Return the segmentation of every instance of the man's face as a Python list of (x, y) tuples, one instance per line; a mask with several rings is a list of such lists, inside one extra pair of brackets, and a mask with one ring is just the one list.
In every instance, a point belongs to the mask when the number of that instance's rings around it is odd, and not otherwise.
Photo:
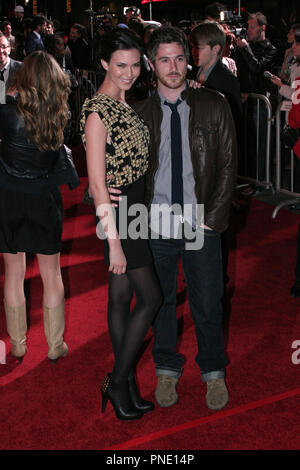
[(41, 31), (46, 34), (47, 34), (47, 22), (45, 21), (41, 26)]
[(77, 29), (72, 27), (70, 30), (70, 35), (69, 33), (70, 40), (75, 41), (80, 37), (80, 35)]
[(257, 21), (256, 19), (251, 19), (249, 20), (248, 21), (248, 27), (247, 31), (248, 35), (248, 40), (251, 41), (255, 42), (260, 40), (262, 35), (263, 30), (263, 26), (260, 26)]
[(298, 59), (300, 59), (300, 43), (295, 40), (294, 41), (292, 45), (292, 52), (294, 57)]
[(46, 32), (49, 36), (50, 35), (54, 34), (54, 28), (52, 24), (48, 23), (47, 22), (46, 28)]
[(218, 52), (220, 48), (220, 46), (215, 46), (212, 48), (207, 44), (201, 44), (201, 43), (197, 45), (193, 44), (192, 45), (192, 55), (195, 66), (202, 67), (205, 69), (209, 68), (209, 67), (215, 63), (218, 57)]
[(22, 20), (22, 19), (24, 15), (24, 13), (22, 12), (15, 12), (15, 17), (20, 20)]
[(3, 37), (0, 37), (0, 69), (2, 69), (6, 66), (8, 62), (11, 49), (9, 45), (9, 43), (5, 36), (1, 36)]
[(174, 43), (165, 44), (165, 43), (159, 45), (155, 59), (155, 63), (151, 64), (154, 71), (155, 71), (158, 82), (170, 89), (176, 89), (181, 88), (185, 81), (187, 70), (187, 62), (183, 48), (179, 43), (174, 42)]
[(11, 25), (8, 24), (4, 27), (3, 32), (6, 36), (10, 36), (12, 32), (12, 30)]

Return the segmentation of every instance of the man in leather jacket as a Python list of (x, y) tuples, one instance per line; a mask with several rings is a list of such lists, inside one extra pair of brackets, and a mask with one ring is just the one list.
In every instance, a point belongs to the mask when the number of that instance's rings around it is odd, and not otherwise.
[[(188, 292), (190, 308), (195, 324), (198, 347), (196, 361), (199, 365), (203, 381), (207, 383), (206, 403), (209, 409), (222, 409), (228, 403), (228, 392), (224, 379), (228, 361), (223, 349), (222, 318), (221, 300), (223, 293), (223, 284), (220, 235), (228, 226), (230, 203), (236, 179), (236, 139), (235, 128), (230, 108), (224, 96), (217, 92), (203, 88), (197, 89), (190, 88), (186, 82), (188, 58), (188, 47), (184, 33), (172, 27), (162, 27), (152, 33), (148, 47), (149, 62), (157, 77), (157, 87), (153, 96), (135, 104), (134, 108), (147, 124), (150, 132), (150, 151), (149, 166), (146, 176), (145, 202), (151, 210), (151, 230), (150, 243), (164, 298), (163, 304), (153, 324), (154, 338), (153, 354), (158, 382), (155, 394), (158, 404), (163, 407), (173, 406), (178, 400), (176, 387), (182, 372), (183, 356), (176, 351), (177, 341), (176, 300), (177, 264), (181, 257)], [(185, 236), (177, 238), (174, 230), (173, 236), (166, 237), (162, 226), (154, 236), (153, 227), (157, 227), (153, 208), (163, 204), (173, 206), (173, 166), (177, 153), (172, 144), (177, 139), (172, 130), (172, 106), (178, 99), (177, 108), (180, 118), (180, 125), (177, 131), (181, 136), (182, 179), (183, 213), (179, 220), (184, 226), (187, 221), (185, 207), (204, 204), (204, 220), (189, 219), (195, 233), (200, 233), (204, 240), (203, 247), (192, 247)], [(160, 217), (160, 223), (165, 222), (163, 213)]]
[(276, 64), (277, 50), (266, 36), (267, 19), (262, 13), (259, 12), (249, 15), (247, 33), (248, 39), (236, 37), (236, 44), (237, 47), (235, 51), (234, 56), (237, 66), (238, 77), (240, 81), (241, 91), (245, 93), (253, 92), (265, 95), (270, 88), (270, 80), (264, 77), (264, 71), (268, 70), (272, 71)]
[[(240, 84), (243, 101), (247, 99), (249, 93), (255, 93), (267, 96), (268, 92), (272, 90), (272, 85), (269, 79), (264, 76), (265, 71), (273, 71), (274, 66), (276, 66), (277, 50), (266, 36), (267, 19), (260, 11), (249, 15), (247, 33), (248, 39), (236, 37), (236, 48), (233, 57), (237, 66), (237, 72)], [(259, 107), (260, 115), (258, 124), (257, 121), (257, 104), (253, 100), (249, 100), (248, 105), (248, 126), (247, 130), (248, 138), (248, 144), (246, 176), (256, 178), (260, 181), (264, 180), (265, 174), (266, 143), (267, 129), (267, 111), (264, 104), (260, 103)], [(259, 137), (258, 168), (256, 168), (256, 148), (254, 144), (256, 141), (256, 134), (259, 127)]]

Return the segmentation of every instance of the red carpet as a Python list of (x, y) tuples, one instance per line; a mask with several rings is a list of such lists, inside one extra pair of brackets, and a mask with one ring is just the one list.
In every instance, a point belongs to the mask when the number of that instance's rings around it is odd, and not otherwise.
[[(22, 364), (18, 364), (9, 354), (10, 346), (6, 333), (4, 313), (1, 305), (0, 324), (1, 339), (5, 342), (7, 350), (6, 364), (0, 364), (1, 405), (0, 450), (93, 450), (98, 449), (177, 450), (260, 450), (264, 449), (295, 450), (300, 448), (298, 426), (300, 411), (300, 365), (292, 363), (292, 343), (300, 338), (300, 299), (289, 298), (289, 290), (293, 282), (298, 216), (282, 209), (275, 220), (271, 219), (272, 207), (252, 199), (244, 212), (232, 214), (232, 228), (229, 273), (230, 278), (224, 303), (224, 327), (227, 353), (231, 362), (226, 371), (231, 401), (226, 409), (219, 412), (208, 411), (205, 404), (205, 388), (194, 360), (196, 353), (196, 343), (193, 325), (186, 297), (184, 280), (180, 271), (178, 290), (178, 317), (180, 332), (179, 348), (186, 358), (184, 372), (178, 387), (180, 399), (174, 407), (167, 409), (156, 407), (155, 411), (132, 423), (117, 421), (109, 403), (103, 416), (100, 410), (100, 394), (99, 385), (104, 375), (111, 370), (113, 360), (106, 320), (107, 286), (107, 272), (103, 262), (102, 243), (96, 238), (92, 209), (80, 203), (86, 180), (81, 185), (76, 191), (71, 192), (63, 188), (65, 219), (63, 238), (62, 268), (66, 291), (66, 341), (70, 349), (70, 354), (54, 366), (47, 359), (47, 347), (43, 331), (41, 303), (42, 299), (42, 287), (34, 257), (29, 259), (26, 282), (30, 328), (28, 334), (28, 352)], [(152, 335), (150, 330), (145, 342), (145, 349), (138, 366), (138, 377), (144, 397), (153, 400), (156, 381), (151, 355)], [(1, 262), (1, 299), (3, 296), (3, 266)]]

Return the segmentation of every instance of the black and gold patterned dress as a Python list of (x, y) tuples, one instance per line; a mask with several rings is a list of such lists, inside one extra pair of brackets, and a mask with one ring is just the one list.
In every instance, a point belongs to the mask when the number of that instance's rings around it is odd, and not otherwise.
[[(106, 175), (113, 175), (113, 178), (106, 184), (110, 187), (119, 188), (122, 192), (122, 201), (116, 211), (116, 225), (121, 240), (121, 244), (127, 261), (127, 270), (137, 268), (152, 263), (152, 256), (149, 248), (148, 241), (145, 237), (148, 222), (146, 213), (144, 219), (139, 211), (134, 216), (127, 213), (134, 204), (143, 204), (144, 198), (144, 176), (148, 166), (149, 138), (149, 132), (146, 125), (131, 107), (105, 94), (97, 94), (92, 99), (88, 99), (84, 102), (80, 124), (82, 139), (85, 146), (86, 141), (84, 131), (86, 120), (90, 113), (97, 112), (107, 131), (110, 143), (106, 143)], [(109, 250), (108, 243), (104, 239), (104, 255), (105, 263), (109, 266)], [(137, 238), (130, 236), (135, 227), (143, 235)], [(141, 222), (144, 227), (137, 227), (137, 221)], [(127, 223), (124, 228), (124, 219)]]

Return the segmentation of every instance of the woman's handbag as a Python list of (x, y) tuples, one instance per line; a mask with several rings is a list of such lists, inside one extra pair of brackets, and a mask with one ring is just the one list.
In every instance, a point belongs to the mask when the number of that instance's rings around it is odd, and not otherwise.
[(285, 124), (281, 131), (280, 135), (281, 141), (285, 146), (291, 149), (293, 149), (293, 148), (297, 142), (300, 136), (299, 134), (299, 130), (291, 128), (288, 124)]

